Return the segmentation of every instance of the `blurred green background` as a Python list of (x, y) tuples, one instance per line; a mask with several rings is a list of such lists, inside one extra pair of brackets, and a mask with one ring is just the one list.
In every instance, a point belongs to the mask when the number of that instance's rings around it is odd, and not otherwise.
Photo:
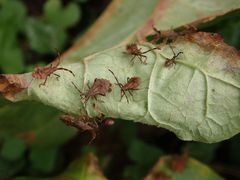
[[(184, 142), (176, 138), (174, 134), (166, 130), (135, 123), (119, 120), (111, 127), (101, 127), (97, 138), (92, 145), (86, 145), (90, 137), (89, 133), (79, 133), (73, 128), (68, 127), (58, 120), (60, 112), (55, 109), (33, 102), (12, 103), (0, 98), (0, 179), (21, 176), (50, 177), (55, 176), (64, 171), (70, 162), (88, 152), (94, 152), (99, 159), (101, 168), (106, 176), (111, 179), (141, 179), (162, 155), (180, 153), (186, 150), (193, 157), (208, 165), (225, 178), (232, 179), (240, 179), (240, 135), (236, 136), (229, 140), (214, 144), (207, 144), (192, 142)], [(61, 52), (67, 49), (76, 39), (80, 37), (102, 12), (111, 0), (46, 0), (26, 0), (22, 1), (12, 0), (0, 0), (0, 73), (22, 73), (31, 71), (35, 65), (46, 65), (57, 56), (57, 51)], [(240, 49), (240, 16), (237, 12), (226, 17), (200, 27), (202, 31), (216, 32), (220, 33), (228, 44)]]

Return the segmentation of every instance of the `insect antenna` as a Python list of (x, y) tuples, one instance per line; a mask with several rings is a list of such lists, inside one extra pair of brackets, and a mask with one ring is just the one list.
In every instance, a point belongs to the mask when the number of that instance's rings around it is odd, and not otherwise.
[(75, 88), (80, 94), (81, 97), (85, 94), (83, 93), (82, 92), (72, 81), (72, 83)]
[[(113, 72), (113, 71), (109, 70), (111, 69), (108, 69), (114, 77), (116, 81), (118, 86), (120, 87), (121, 91), (122, 93), (123, 91), (123, 93), (126, 98), (128, 103), (129, 103), (129, 101), (124, 89), (122, 88), (123, 86), (118, 80), (114, 73)], [(122, 100), (122, 95), (121, 98)]]
[(161, 48), (159, 47), (154, 47), (156, 48), (152, 48), (148, 50), (141, 53), (142, 54), (144, 54), (151, 51), (156, 50), (154, 49), (161, 50)]
[(170, 47), (173, 53), (174, 54), (173, 59), (177, 58), (180, 54), (183, 54), (183, 52), (179, 52), (176, 54), (173, 49), (173, 47), (169, 44)]
[(75, 75), (71, 70), (64, 68), (60, 67), (62, 68), (58, 68), (54, 71), (60, 70), (64, 70), (70, 73), (75, 77)]

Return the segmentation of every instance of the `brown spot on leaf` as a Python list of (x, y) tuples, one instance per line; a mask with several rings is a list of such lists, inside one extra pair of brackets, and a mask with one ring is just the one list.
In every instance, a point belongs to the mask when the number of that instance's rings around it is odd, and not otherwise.
[(224, 70), (235, 72), (240, 72), (240, 52), (236, 49), (233, 47), (232, 47), (225, 43), (223, 39), (220, 34), (214, 33), (201, 32), (197, 32), (197, 33), (188, 34), (185, 36), (180, 38), (180, 42), (181, 40), (185, 41), (189, 41), (193, 43), (197, 44), (203, 49), (212, 53), (215, 53), (221, 56), (222, 56), (223, 59), (226, 60), (226, 69)]
[(15, 97), (16, 94), (22, 91), (27, 88), (28, 84), (27, 84), (26, 80), (24, 80), (22, 75), (11, 75), (13, 74), (6, 75), (4, 74), (0, 74), (0, 92), (5, 98), (9, 100), (14, 101)]

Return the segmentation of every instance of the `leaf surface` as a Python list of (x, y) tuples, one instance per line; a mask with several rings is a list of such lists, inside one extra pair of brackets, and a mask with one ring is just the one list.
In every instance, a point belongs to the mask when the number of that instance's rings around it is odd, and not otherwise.
[[(58, 82), (55, 77), (51, 76), (44, 87), (38, 87), (42, 80), (32, 79), (31, 74), (24, 74), (25, 81), (31, 82), (27, 89), (17, 94), (14, 100), (36, 100), (48, 105), (53, 106), (65, 112), (69, 112), (75, 114), (80, 114), (80, 109), (83, 109), (84, 105), (79, 93), (72, 84), (73, 81), (79, 89), (84, 92), (89, 91), (86, 85), (89, 81), (91, 87), (95, 78), (101, 78), (108, 79), (113, 85), (112, 92), (104, 96), (98, 97), (99, 101), (95, 101), (92, 97), (86, 104), (86, 108), (90, 116), (96, 116), (101, 112), (108, 117), (118, 118), (132, 120), (147, 124), (164, 127), (172, 131), (180, 138), (184, 140), (192, 140), (211, 143), (226, 139), (238, 133), (240, 128), (239, 119), (239, 109), (240, 105), (239, 100), (240, 93), (239, 73), (239, 52), (225, 44), (219, 35), (215, 34), (198, 32), (179, 38), (173, 45), (175, 53), (183, 52), (176, 60), (176, 65), (165, 67), (166, 58), (173, 58), (173, 53), (168, 45), (164, 45), (161, 50), (155, 50), (146, 54), (147, 58), (147, 65), (142, 64), (136, 57), (133, 66), (130, 61), (132, 56), (123, 52), (126, 51), (124, 46), (114, 48), (92, 55), (77, 63), (68, 64), (63, 67), (73, 70), (76, 76), (74, 78), (69, 72), (57, 71), (61, 77)], [(124, 96), (120, 102), (120, 88), (115, 84), (116, 82), (113, 76), (108, 69), (112, 70), (118, 78), (121, 83), (125, 84), (128, 76), (129, 78), (136, 76), (141, 78), (141, 83), (138, 91), (132, 91), (133, 97), (126, 93), (130, 101), (129, 104)], [(141, 47), (143, 51), (153, 47), (151, 44), (143, 44)], [(94, 102), (98, 110), (92, 106)]]

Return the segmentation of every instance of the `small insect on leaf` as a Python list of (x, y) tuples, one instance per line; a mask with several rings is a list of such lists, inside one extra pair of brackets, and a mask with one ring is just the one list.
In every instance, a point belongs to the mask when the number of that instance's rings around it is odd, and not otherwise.
[(171, 162), (171, 169), (175, 172), (182, 172), (186, 167), (187, 162), (189, 157), (188, 153), (184, 152), (186, 153), (184, 153), (181, 155), (177, 155)]
[(108, 69), (114, 77), (117, 83), (116, 84), (120, 87), (121, 91), (121, 97), (120, 101), (121, 101), (123, 96), (125, 96), (127, 100), (128, 104), (129, 103), (128, 96), (127, 98), (126, 92), (130, 92), (129, 93), (132, 97), (133, 95), (131, 91), (136, 90), (138, 90), (139, 84), (140, 86), (140, 81), (141, 81), (140, 77), (132, 77), (127, 79), (127, 83), (123, 85), (124, 84), (120, 83), (114, 73), (109, 69)]
[(170, 67), (176, 64), (176, 60), (180, 54), (183, 54), (183, 52), (179, 52), (176, 54), (173, 49), (171, 45), (169, 45), (173, 53), (173, 57), (171, 58), (166, 58), (166, 60), (164, 66), (166, 67)]
[(58, 60), (56, 64), (50, 64), (50, 66), (42, 67), (38, 67), (38, 66), (34, 68), (34, 71), (32, 73), (32, 77), (36, 79), (44, 79), (44, 82), (40, 84), (39, 83), (39, 87), (40, 87), (46, 84), (48, 77), (50, 77), (52, 74), (56, 76), (57, 80), (60, 78), (60, 75), (56, 74), (55, 72), (59, 70), (61, 70), (66, 71), (70, 73), (75, 77), (75, 74), (70, 70), (65, 68), (59, 67), (58, 67), (60, 63), (60, 55), (58, 55)]
[(84, 114), (78, 117), (75, 117), (69, 114), (65, 114), (60, 117), (60, 121), (61, 119), (66, 125), (75, 127), (76, 128), (80, 130), (82, 130), (82, 132), (87, 131), (89, 131), (91, 134), (91, 140), (89, 141), (89, 145), (96, 137), (96, 132), (98, 128), (98, 125), (95, 119), (96, 118), (90, 118), (88, 115)]
[[(156, 47), (143, 52), (142, 53), (141, 48), (138, 48), (137, 44), (133, 43), (132, 44), (128, 44), (126, 47), (127, 54), (129, 54), (133, 56), (131, 60), (131, 63), (134, 64), (134, 59), (137, 57), (140, 61), (141, 63), (146, 64), (147, 64), (147, 56), (143, 54), (145, 54), (156, 49), (160, 50), (160, 47)], [(142, 59), (145, 58), (144, 60)]]
[(89, 84), (87, 84), (88, 88), (88, 92), (87, 90), (84, 94), (72, 81), (72, 83), (76, 89), (77, 89), (80, 94), (81, 98), (83, 99), (85, 104), (87, 103), (87, 101), (91, 98), (95, 98), (93, 99), (97, 100), (97, 96), (101, 95), (102, 96), (106, 96), (106, 93), (111, 92), (111, 87), (112, 85), (109, 80), (103, 79), (101, 79), (95, 78), (93, 85), (90, 88)]

